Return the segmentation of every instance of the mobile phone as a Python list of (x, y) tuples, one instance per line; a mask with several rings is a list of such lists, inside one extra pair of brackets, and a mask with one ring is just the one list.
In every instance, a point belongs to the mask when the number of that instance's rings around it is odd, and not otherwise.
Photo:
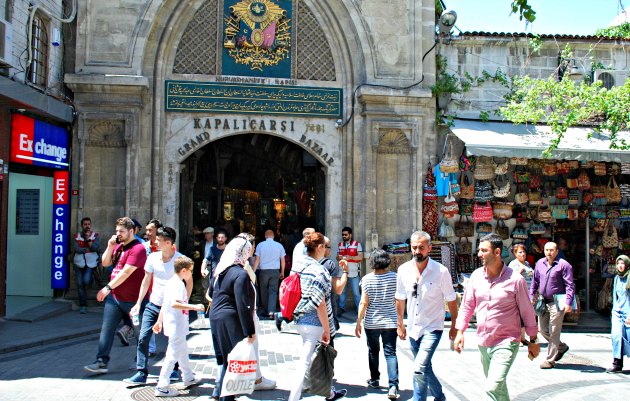
[(115, 240), (116, 244), (119, 244), (120, 242), (119, 238), (117, 236)]

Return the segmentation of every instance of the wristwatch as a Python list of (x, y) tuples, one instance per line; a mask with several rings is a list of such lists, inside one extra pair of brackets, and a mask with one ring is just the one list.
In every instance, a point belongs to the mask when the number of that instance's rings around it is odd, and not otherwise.
[(538, 344), (539, 342), (537, 338), (531, 339), (530, 337), (529, 343), (534, 344)]

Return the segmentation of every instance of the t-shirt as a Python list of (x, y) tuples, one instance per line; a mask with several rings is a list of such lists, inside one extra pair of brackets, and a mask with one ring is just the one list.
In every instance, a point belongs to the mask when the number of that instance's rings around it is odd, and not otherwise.
[(145, 266), (147, 257), (144, 246), (135, 239), (126, 245), (120, 244), (114, 249), (112, 258), (114, 265), (110, 278), (110, 282), (121, 272), (125, 265), (131, 265), (137, 267), (129, 277), (121, 284), (112, 290), (112, 294), (116, 300), (127, 302), (136, 302), (144, 275), (143, 267)]
[(158, 306), (162, 306), (164, 298), (164, 287), (167, 281), (175, 274), (174, 269), (174, 261), (179, 257), (183, 255), (177, 251), (170, 260), (166, 262), (162, 262), (162, 252), (158, 251), (150, 254), (144, 267), (145, 271), (153, 274), (152, 287), (151, 295), (149, 299), (151, 303)]
[(164, 335), (169, 337), (174, 335), (179, 336), (185, 336), (189, 333), (188, 316), (188, 310), (175, 309), (172, 305), (176, 302), (184, 303), (188, 303), (186, 288), (182, 280), (176, 274), (166, 282), (164, 290), (164, 302), (162, 306), (163, 311), (163, 327)]
[(281, 266), (281, 260), (286, 254), (283, 246), (279, 243), (273, 240), (273, 238), (268, 238), (264, 241), (259, 243), (256, 248), (255, 255), (259, 257), (259, 264), (258, 269), (263, 270), (279, 270)]
[(364, 319), (364, 329), (388, 329), (397, 328), (397, 315), (395, 303), (395, 297), (397, 282), (397, 274), (391, 271), (383, 274), (378, 274), (370, 273), (363, 277), (361, 281), (361, 288), (368, 298), (368, 305)]
[(449, 173), (442, 173), (438, 163), (434, 168), (433, 172), (435, 177), (436, 182), (437, 196), (444, 196), (448, 195), (449, 188), (450, 186), (450, 182)]

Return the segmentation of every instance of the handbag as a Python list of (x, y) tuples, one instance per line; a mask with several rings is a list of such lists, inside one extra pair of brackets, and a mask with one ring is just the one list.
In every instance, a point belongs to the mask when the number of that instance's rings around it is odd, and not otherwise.
[(528, 163), (528, 159), (524, 157), (511, 157), (510, 160), (510, 164), (512, 165), (519, 166), (527, 165)]
[(474, 201), (470, 199), (460, 199), (460, 215), (465, 217), (472, 216), (473, 214), (473, 209)]
[(529, 188), (532, 189), (539, 189), (542, 185), (542, 179), (541, 175), (535, 174), (530, 174), (529, 177)]
[(540, 209), (538, 212), (538, 219), (543, 222), (551, 222), (553, 221), (553, 217), (552, 213), (550, 209)]
[[(439, 166), (440, 171), (443, 173), (457, 173), (459, 170), (458, 162), (453, 153), (453, 145), (451, 141), (447, 141), (445, 148), (445, 152)], [(446, 153), (446, 149), (448, 149), (448, 153)]]
[(493, 210), (489, 201), (484, 203), (475, 203), (473, 207), (473, 222), (485, 222), (493, 220)]
[(476, 156), (467, 156), (466, 148), (464, 147), (462, 151), (462, 153), (459, 159), (459, 170), (463, 172), (470, 171), (474, 171), (476, 167), (476, 164), (477, 160)]
[(478, 158), (474, 172), (473, 177), (477, 180), (492, 180), (494, 177), (494, 167), (492, 161), (490, 157), (483, 156)]
[(505, 223), (504, 219), (500, 218), (497, 222), (496, 230), (496, 234), (500, 236), (502, 240), (506, 240), (506, 239), (510, 238), (510, 233), (509, 228)]
[(516, 240), (527, 240), (529, 235), (527, 230), (524, 226), (519, 224), (512, 230), (511, 237)]
[(508, 219), (512, 217), (513, 211), (513, 202), (495, 202), (493, 206), (493, 216), (498, 219)]
[(529, 234), (536, 235), (544, 234), (546, 230), (545, 226), (543, 223), (539, 222), (535, 222), (530, 225), (529, 232)]
[(453, 196), (450, 186), (449, 187), (448, 195), (445, 198), (440, 210), (445, 218), (451, 218), (455, 216), (459, 211), (459, 205), (457, 201)]
[(481, 235), (489, 234), (493, 232), (492, 226), (490, 223), (482, 222), (478, 223), (477, 222), (476, 231), (477, 233)]
[(578, 177), (578, 189), (582, 191), (585, 191), (590, 189), (591, 188), (590, 179), (586, 170), (582, 169), (579, 174)]
[(430, 166), (429, 166), (428, 170), (426, 174), (423, 186), (423, 200), (428, 201), (433, 201), (437, 200), (437, 195), (436, 180), (434, 175)]
[(617, 230), (615, 227), (613, 220), (605, 220), (607, 221), (605, 229), (602, 238), (602, 244), (604, 248), (617, 248), (619, 243)]
[(452, 176), (450, 182), (450, 189), (453, 196), (455, 197), (459, 196), (461, 192), (461, 188), (454, 174), (449, 174)]
[(594, 219), (602, 219), (606, 218), (605, 207), (603, 206), (593, 205), (591, 208), (590, 217)]
[(594, 174), (597, 176), (604, 176), (607, 174), (606, 171), (606, 163), (604, 162), (593, 162)]
[(459, 255), (471, 255), (472, 253), (472, 243), (466, 238), (465, 237), (463, 242), (461, 240), (455, 243), (456, 253)]
[(525, 170), (522, 166), (517, 166), (514, 172), (513, 173), (513, 177), (514, 183), (528, 183), (530, 179), (530, 177), (529, 172)]
[(491, 201), (494, 197), (492, 188), (492, 184), (488, 181), (480, 180), (476, 180), (474, 185), (474, 200), (477, 202), (484, 202)]
[(606, 228), (607, 220), (603, 218), (599, 218), (597, 219), (592, 219), (593, 225), (593, 231), (601, 233), (605, 232)]
[(568, 196), (568, 204), (571, 205), (578, 205), (579, 203), (579, 190), (573, 189), (574, 190), (570, 190)]
[(578, 187), (578, 178), (567, 178), (566, 181), (566, 187), (569, 189), (577, 189)]
[(531, 206), (538, 206), (542, 204), (543, 203), (542, 198), (542, 193), (539, 191), (530, 191), (528, 197), (529, 198), (528, 203)]
[(459, 220), (455, 223), (454, 228), (455, 236), (460, 237), (472, 237), (474, 234), (474, 223), (467, 219), (463, 220), (461, 214)]
[(506, 175), (498, 175), (496, 179), (493, 183), (493, 196), (496, 198), (505, 198), (509, 195), (511, 190), (510, 183)]
[(505, 158), (495, 158), (497, 157), (493, 158), (493, 163), (494, 171), (495, 175), (503, 175), (507, 174), (509, 167), (509, 159)]
[(542, 174), (545, 176), (550, 176), (552, 177), (557, 175), (557, 168), (556, 163), (552, 162), (547, 162), (543, 165)]
[(556, 163), (556, 174), (559, 175), (565, 175), (569, 173), (570, 171), (570, 166), (568, 161), (562, 161)]
[(450, 237), (454, 237), (455, 235), (453, 228), (449, 225), (447, 219), (443, 219), (438, 231), (438, 237), (446, 238)]
[(607, 204), (619, 204), (622, 199), (620, 187), (617, 184), (614, 176), (611, 176), (608, 183), (606, 187), (605, 193), (607, 201)]
[(579, 214), (578, 209), (574, 208), (569, 208), (567, 211), (567, 219), (572, 220), (578, 220), (579, 216)]
[(474, 184), (470, 182), (469, 174), (462, 172), (460, 180), (460, 195), (459, 195), (461, 199), (474, 199), (474, 188), (475, 190)]
[(235, 345), (227, 358), (228, 359), (227, 368), (220, 393), (221, 397), (238, 394), (251, 394), (254, 389), (254, 383), (256, 379), (256, 368), (258, 361), (253, 343), (249, 343), (247, 337)]
[(552, 205), (551, 207), (552, 217), (555, 219), (567, 219), (567, 217), (568, 205)]
[(310, 366), (304, 377), (303, 387), (303, 391), (312, 394), (318, 395), (327, 398), (330, 394), (334, 373), (334, 360), (337, 355), (337, 351), (331, 346), (318, 342), (314, 351), (314, 355)]

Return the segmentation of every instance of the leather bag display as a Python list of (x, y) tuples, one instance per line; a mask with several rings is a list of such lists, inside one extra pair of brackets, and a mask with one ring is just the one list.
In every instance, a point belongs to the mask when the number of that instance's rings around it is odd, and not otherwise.
[(487, 222), (493, 220), (493, 210), (489, 201), (485, 203), (475, 203), (473, 207), (473, 222)]

